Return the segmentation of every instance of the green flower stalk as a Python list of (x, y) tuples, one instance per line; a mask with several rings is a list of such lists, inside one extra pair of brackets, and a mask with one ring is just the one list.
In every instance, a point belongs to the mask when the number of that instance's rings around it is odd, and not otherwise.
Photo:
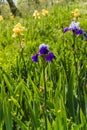
[(43, 64), (43, 75), (44, 87), (44, 111), (45, 123), (45, 130), (47, 130), (47, 123), (46, 110), (46, 104), (47, 96), (46, 91), (47, 93), (46, 89), (46, 85), (45, 74), (45, 64)]

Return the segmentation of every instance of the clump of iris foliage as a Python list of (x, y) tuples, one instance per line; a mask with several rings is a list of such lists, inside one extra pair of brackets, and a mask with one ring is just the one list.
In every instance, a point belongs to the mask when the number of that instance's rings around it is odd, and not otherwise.
[[(56, 4), (50, 9), (48, 9), (49, 12), (46, 17), (42, 15), (40, 10), (39, 13), (40, 13), (39, 18), (34, 18), (33, 14), (24, 18), (13, 18), (3, 19), (0, 23), (0, 130), (87, 130), (87, 32), (87, 18), (84, 6), (83, 7), (81, 2), (72, 2), (68, 4), (62, 3)], [(80, 12), (80, 15), (78, 19), (74, 19), (71, 12), (76, 8), (78, 8)], [(23, 30), (21, 35), (19, 35), (21, 31), (19, 28), (25, 29)], [(13, 33), (16, 33), (15, 37), (13, 37)]]

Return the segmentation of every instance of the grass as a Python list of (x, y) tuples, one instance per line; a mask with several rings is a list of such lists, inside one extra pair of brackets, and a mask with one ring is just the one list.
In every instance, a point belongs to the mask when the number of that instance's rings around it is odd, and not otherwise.
[[(72, 32), (68, 31), (65, 35), (62, 30), (66, 27), (70, 25), (73, 20), (71, 13), (75, 8), (81, 8), (81, 16), (79, 19), (81, 29), (82, 27), (86, 32), (86, 9), (84, 12), (84, 6), (86, 6), (83, 1), (83, 7), (81, 1), (78, 5), (78, 2), (66, 5), (62, 4), (58, 5), (55, 4), (49, 11), (49, 16), (45, 17), (40, 14), (40, 19), (34, 19), (31, 15), (27, 17), (23, 18), (19, 18), (17, 17), (12, 20), (7, 18), (0, 22), (0, 130), (46, 130), (45, 125), (44, 113), (46, 114), (47, 124), (47, 130), (86, 130), (87, 128), (87, 77), (87, 45), (86, 47), (87, 42), (82, 35), (76, 37), (75, 42), (75, 49), (73, 49), (73, 43)], [(40, 58), (38, 63), (34, 63), (31, 58), (34, 54), (38, 53), (38, 48), (41, 43), (49, 44), (51, 51), (56, 55), (56, 59), (51, 63), (46, 63), (44, 72), (45, 74), (43, 79), (43, 65)], [(25, 28), (24, 34), (21, 38), (17, 37), (13, 38), (12, 36), (14, 27), (19, 21)], [(46, 106), (44, 106), (44, 88), (46, 84)]]

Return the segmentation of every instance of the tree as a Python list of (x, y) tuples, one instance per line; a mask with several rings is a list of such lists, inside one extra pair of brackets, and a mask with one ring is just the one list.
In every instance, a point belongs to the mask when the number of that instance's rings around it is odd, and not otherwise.
[(18, 9), (13, 1), (14, 0), (7, 0), (8, 3), (11, 11), (14, 16), (18, 16), (22, 17), (22, 15), (20, 11)]

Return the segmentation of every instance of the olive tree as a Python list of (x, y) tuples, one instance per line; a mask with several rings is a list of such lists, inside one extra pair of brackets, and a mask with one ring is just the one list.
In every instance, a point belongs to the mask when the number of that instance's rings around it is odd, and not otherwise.
[(20, 11), (18, 9), (13, 1), (14, 0), (7, 0), (8, 3), (11, 11), (14, 16), (18, 16), (22, 17), (22, 15)]

